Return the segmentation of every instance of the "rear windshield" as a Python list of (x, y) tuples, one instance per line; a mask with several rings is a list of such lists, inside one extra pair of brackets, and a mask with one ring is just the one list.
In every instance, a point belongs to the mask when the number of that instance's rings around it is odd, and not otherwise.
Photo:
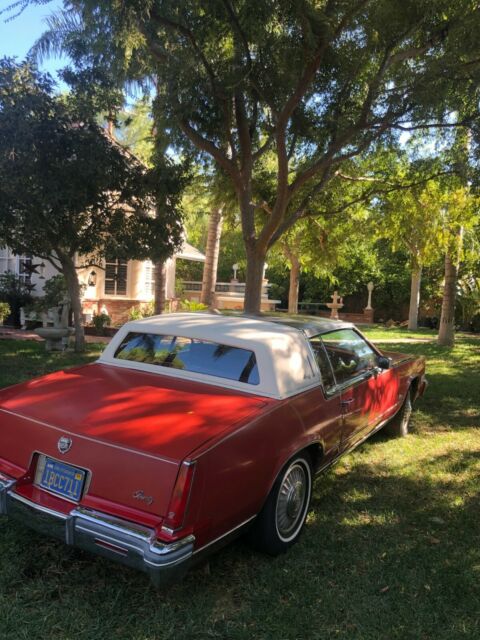
[(125, 360), (188, 371), (242, 382), (254, 385), (259, 385), (258, 369), (255, 355), (252, 351), (208, 341), (183, 337), (131, 332), (127, 335), (114, 354), (116, 359)]

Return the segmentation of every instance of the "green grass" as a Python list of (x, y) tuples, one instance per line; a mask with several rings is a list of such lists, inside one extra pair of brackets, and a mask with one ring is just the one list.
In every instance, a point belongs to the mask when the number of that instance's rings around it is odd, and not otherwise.
[(382, 325), (377, 325), (375, 326), (361, 327), (361, 331), (373, 341), (386, 339), (391, 340), (397, 339), (401, 340), (408, 339), (417, 339), (422, 341), (429, 340), (433, 340), (436, 338), (438, 331), (426, 328), (419, 328), (415, 331), (410, 331), (405, 328), (396, 327), (388, 328)]
[[(317, 480), (311, 513), (302, 539), (287, 555), (274, 559), (254, 553), (240, 540), (211, 558), (209, 572), (202, 567), (189, 573), (183, 582), (163, 592), (153, 589), (144, 575), (49, 540), (7, 520), (0, 521), (0, 638), (6, 640), (29, 639), (117, 639), (124, 640), (195, 639), (273, 639), (431, 640), (478, 639), (480, 633), (480, 341), (461, 337), (454, 348), (439, 348), (435, 342), (389, 345), (387, 349), (426, 354), (430, 387), (414, 414), (411, 434), (403, 440), (391, 440), (379, 433)], [(0, 341), (0, 386), (63, 366), (94, 358), (98, 350), (83, 357), (61, 354), (46, 356), (39, 344)], [(377, 342), (392, 335), (389, 330), (374, 330)]]

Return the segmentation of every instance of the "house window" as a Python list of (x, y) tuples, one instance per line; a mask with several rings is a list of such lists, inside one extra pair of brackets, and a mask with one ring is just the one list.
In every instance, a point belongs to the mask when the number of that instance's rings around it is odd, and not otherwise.
[(154, 296), (154, 287), (155, 283), (154, 276), (154, 267), (152, 261), (147, 261), (144, 263), (145, 267), (145, 278), (144, 287), (146, 296)]
[(24, 285), (31, 285), (32, 263), (32, 257), (18, 256), (11, 252), (7, 247), (0, 248), (0, 274), (9, 273), (15, 274)]
[(17, 263), (15, 255), (6, 247), (0, 247), (0, 274), (6, 273), (8, 272), (12, 273), (16, 273), (17, 269)]
[(127, 291), (127, 260), (110, 256), (106, 258), (105, 277), (105, 295), (126, 295)]
[(23, 256), (19, 258), (19, 266), (18, 270), (19, 276), (20, 281), (25, 285), (31, 285), (32, 265), (32, 258)]

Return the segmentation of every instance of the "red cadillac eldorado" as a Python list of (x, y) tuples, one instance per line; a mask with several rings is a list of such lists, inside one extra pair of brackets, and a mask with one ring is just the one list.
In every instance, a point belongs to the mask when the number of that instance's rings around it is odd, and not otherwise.
[(246, 530), (255, 547), (276, 556), (298, 540), (309, 508), (313, 477), (386, 424), (393, 434), (406, 435), (413, 401), (426, 390), (423, 358), (380, 352), (350, 324), (336, 321), (282, 317), (231, 317), (209, 314), (173, 314), (127, 323), (113, 339), (97, 362), (35, 379), (0, 391), (0, 513), (63, 541), (147, 572), (158, 585), (177, 576), (213, 549)]

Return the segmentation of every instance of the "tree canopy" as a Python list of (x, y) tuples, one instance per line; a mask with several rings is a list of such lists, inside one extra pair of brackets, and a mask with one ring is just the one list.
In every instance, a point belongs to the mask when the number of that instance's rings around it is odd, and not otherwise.
[[(109, 251), (124, 257), (164, 259), (173, 253), (181, 238), (181, 226), (175, 204), (164, 195), (166, 177), (161, 182), (156, 174), (152, 175), (122, 147), (112, 141), (96, 122), (95, 108), (87, 109), (83, 94), (78, 101), (76, 92), (63, 96), (55, 95), (52, 80), (29, 63), (20, 64), (4, 58), (0, 64), (0, 237), (14, 252), (35, 255), (49, 261), (65, 275), (76, 314), (80, 315), (78, 281), (75, 269), (75, 256), (80, 255), (97, 262)], [(164, 205), (157, 216), (151, 216), (151, 210), (160, 200)]]
[[(480, 52), (478, 37), (480, 11), (470, 0), (374, 0), (265, 0), (211, 0), (176, 2), (172, 0), (64, 0), (63, 9), (50, 17), (47, 32), (34, 48), (38, 56), (61, 50), (69, 54), (84, 78), (105, 74), (100, 83), (115, 104), (113, 88), (136, 82), (154, 92), (153, 117), (156, 138), (171, 157), (196, 157), (210, 176), (215, 166), (228, 181), (227, 193), (235, 192), (247, 262), (245, 309), (254, 312), (259, 310), (263, 266), (269, 249), (300, 222), (350, 211), (351, 204), (370, 201), (379, 188), (384, 194), (399, 185), (380, 185), (381, 173), (365, 164), (363, 177), (354, 161), (371, 149), (397, 141), (405, 132), (467, 129), (472, 158), (478, 155), (480, 134), (478, 123)], [(20, 0), (12, 5), (20, 11), (30, 4), (48, 4), (47, 0)], [(346, 179), (356, 183), (352, 190), (342, 188)], [(386, 183), (390, 178), (387, 164), (382, 172)]]
[[(263, 263), (270, 247), (299, 219), (311, 215), (311, 205), (345, 161), (363, 152), (378, 140), (408, 130), (469, 125), (477, 115), (479, 59), (478, 33), (480, 14), (470, 0), (418, 0), (399, 3), (395, 0), (325, 0), (321, 2), (280, 0), (259, 3), (253, 0), (169, 1), (109, 0), (100, 4), (91, 0), (75, 0), (64, 5), (81, 16), (84, 34), (102, 23), (110, 46), (102, 48), (106, 57), (114, 50), (127, 77), (150, 77), (155, 87), (156, 126), (167, 134), (171, 147), (211, 158), (228, 175), (237, 197), (248, 264), (246, 309), (258, 310)], [(268, 201), (256, 199), (258, 167), (267, 151), (275, 154), (275, 188)]]

